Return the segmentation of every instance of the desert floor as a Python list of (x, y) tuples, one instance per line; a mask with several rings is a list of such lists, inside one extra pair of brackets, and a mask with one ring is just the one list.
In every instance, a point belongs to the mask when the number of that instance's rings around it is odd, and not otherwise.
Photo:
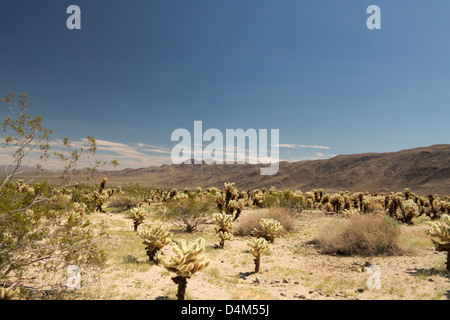
[[(402, 225), (401, 242), (409, 252), (401, 256), (381, 256), (371, 257), (326, 255), (321, 253), (312, 242), (323, 227), (329, 223), (344, 218), (338, 214), (331, 215), (318, 211), (304, 211), (297, 214), (295, 231), (277, 239), (268, 252), (262, 256), (260, 274), (253, 273), (254, 269), (253, 257), (244, 237), (238, 237), (233, 241), (227, 241), (223, 249), (216, 248), (217, 241), (213, 224), (202, 225), (200, 230), (191, 233), (175, 228), (171, 230), (175, 239), (184, 239), (190, 241), (202, 237), (206, 240), (206, 248), (203, 254), (212, 261), (205, 270), (196, 274), (188, 280), (186, 300), (288, 300), (311, 299), (315, 300), (368, 299), (399, 300), (406, 299), (450, 299), (450, 277), (445, 269), (446, 253), (436, 253), (425, 231), (428, 227), (428, 218), (417, 219), (414, 226)], [(133, 231), (132, 222), (124, 213), (114, 213), (107, 209), (107, 213), (90, 215), (89, 218), (95, 222), (104, 221), (108, 226), (111, 235), (103, 242), (108, 256), (107, 266), (101, 274), (101, 281), (95, 285), (86, 285), (74, 295), (79, 299), (163, 300), (176, 298), (177, 287), (171, 280), (172, 274), (162, 266), (150, 263), (137, 233)], [(381, 289), (369, 289), (368, 280), (371, 275), (364, 265), (368, 261), (380, 269)], [(144, 224), (162, 223), (151, 216)], [(163, 248), (165, 254), (171, 255), (171, 246)]]

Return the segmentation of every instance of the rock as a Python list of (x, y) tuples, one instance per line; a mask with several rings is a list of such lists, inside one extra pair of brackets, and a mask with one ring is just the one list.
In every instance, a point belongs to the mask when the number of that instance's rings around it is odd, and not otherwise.
[(288, 296), (285, 294), (287, 293), (282, 292), (279, 294), (284, 297)]
[(132, 255), (127, 255), (124, 259), (126, 263), (137, 263), (137, 258)]
[(290, 279), (283, 279), (283, 283), (290, 283)]
[(306, 299), (306, 296), (305, 295), (301, 295), (295, 294), (294, 297), (300, 299)]
[(431, 278), (429, 278), (428, 280), (429, 282), (433, 282), (435, 281)]
[(257, 276), (254, 281), (254, 283), (261, 283), (262, 282), (260, 277)]
[(364, 291), (364, 289), (360, 289), (362, 288), (358, 289), (357, 288), (356, 292), (361, 293), (365, 292)]
[(294, 284), (300, 284), (300, 282), (299, 281), (295, 281)]

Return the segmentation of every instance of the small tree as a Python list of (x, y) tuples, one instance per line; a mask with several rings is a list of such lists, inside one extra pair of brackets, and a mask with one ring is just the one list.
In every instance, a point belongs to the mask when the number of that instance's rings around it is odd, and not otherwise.
[(216, 225), (217, 227), (215, 228), (216, 232), (216, 235), (219, 239), (219, 248), (223, 248), (226, 240), (230, 240), (230, 241), (234, 240), (234, 237), (231, 231), (233, 227), (233, 220), (232, 215), (227, 214), (223, 213), (219, 213), (214, 217), (213, 221)]
[(156, 212), (162, 219), (171, 221), (178, 225), (182, 225), (189, 234), (201, 225), (206, 223), (212, 214), (216, 209), (213, 203), (209, 197), (199, 196), (195, 196), (177, 200), (171, 200), (161, 206)]
[(446, 214), (442, 216), (444, 223), (436, 222), (430, 222), (431, 228), (425, 232), (430, 236), (438, 238), (438, 241), (432, 239), (432, 241), (435, 246), (435, 250), (439, 252), (447, 252), (447, 263), (446, 261), (447, 270), (450, 271), (450, 216)]
[(173, 252), (175, 253), (175, 257), (171, 257), (171, 261), (169, 262), (164, 258), (161, 251), (158, 252), (156, 256), (157, 261), (162, 263), (165, 268), (171, 272), (176, 273), (172, 280), (178, 286), (177, 297), (178, 300), (184, 300), (186, 291), (187, 281), (192, 275), (204, 269), (209, 265), (210, 261), (206, 259), (206, 257), (200, 254), (205, 250), (204, 245), (205, 241), (202, 237), (186, 245), (186, 243), (183, 239), (173, 244)]
[(280, 233), (283, 229), (283, 227), (280, 223), (280, 222), (274, 219), (267, 219), (264, 218), (260, 219), (259, 224), (257, 228), (254, 228), (252, 232), (255, 237), (259, 238), (263, 238), (268, 241), (268, 242), (273, 243), (276, 237), (278, 237)]
[(263, 238), (256, 238), (252, 237), (251, 239), (247, 241), (247, 243), (251, 248), (251, 252), (254, 257), (255, 257), (254, 261), (255, 265), (255, 273), (259, 273), (260, 269), (260, 266), (261, 254), (269, 250), (269, 243)]
[[(97, 148), (95, 139), (89, 136), (76, 147), (72, 147), (68, 137), (58, 141), (50, 141), (53, 130), (45, 128), (40, 115), (32, 116), (29, 111), (32, 105), (27, 94), (10, 92), (3, 100), (10, 112), (1, 124), (0, 139), (3, 155), (9, 152), (10, 160), (4, 170), (4, 176), (0, 176), (0, 284), (3, 294), (8, 298), (17, 287), (26, 292), (38, 293), (47, 292), (56, 293), (62, 290), (66, 281), (65, 272), (68, 265), (75, 264), (83, 269), (85, 284), (89, 270), (99, 271), (105, 260), (104, 252), (98, 246), (102, 233), (87, 220), (81, 216), (85, 208), (73, 204), (71, 194), (63, 194), (59, 191), (71, 184), (73, 176), (80, 173), (92, 178), (97, 168), (107, 163), (92, 160)], [(44, 170), (45, 163), (50, 160), (55, 160), (61, 167), (60, 175), (61, 181), (60, 185), (51, 187), (44, 183), (31, 184)], [(24, 165), (36, 167), (28, 181), (14, 182)], [(80, 164), (84, 165), (84, 169), (77, 169)], [(117, 165), (117, 161), (111, 161), (112, 165)]]
[(154, 258), (157, 253), (164, 247), (172, 242), (172, 235), (166, 227), (162, 225), (158, 225), (154, 226), (148, 227), (142, 229), (139, 233), (143, 243), (146, 247), (145, 248), (150, 261), (156, 262)]

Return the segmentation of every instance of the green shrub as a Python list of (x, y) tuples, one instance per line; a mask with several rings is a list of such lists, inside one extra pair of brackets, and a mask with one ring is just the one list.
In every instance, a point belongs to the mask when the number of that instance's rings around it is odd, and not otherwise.
[(155, 211), (156, 215), (165, 220), (171, 221), (177, 225), (184, 227), (186, 232), (190, 233), (197, 229), (201, 225), (205, 224), (211, 217), (212, 213), (216, 212), (217, 208), (210, 197), (196, 196), (178, 200), (171, 200), (162, 205)]

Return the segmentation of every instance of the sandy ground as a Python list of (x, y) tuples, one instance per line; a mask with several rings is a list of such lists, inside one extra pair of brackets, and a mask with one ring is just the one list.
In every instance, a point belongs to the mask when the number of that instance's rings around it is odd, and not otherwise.
[[(402, 242), (408, 249), (408, 253), (401, 256), (355, 257), (346, 257), (321, 254), (311, 242), (323, 226), (337, 219), (343, 219), (338, 215), (329, 215), (319, 212), (303, 212), (297, 215), (295, 231), (276, 240), (268, 253), (263, 255), (261, 262), (261, 273), (254, 274), (253, 258), (246, 243), (246, 238), (238, 237), (233, 241), (226, 242), (224, 249), (216, 249), (217, 240), (214, 234), (213, 225), (207, 225), (201, 230), (190, 234), (174, 229), (174, 239), (194, 240), (202, 236), (206, 241), (206, 249), (204, 253), (211, 262), (208, 267), (188, 280), (186, 299), (195, 300), (269, 300), (380, 299), (385, 300), (408, 299), (450, 299), (450, 279), (445, 269), (446, 254), (435, 252), (431, 242), (426, 236), (424, 230), (428, 227), (425, 220), (416, 222), (414, 226), (402, 226)], [(122, 213), (91, 214), (92, 221), (105, 221), (109, 226), (111, 235), (105, 243), (109, 258), (107, 265), (101, 276), (101, 282), (95, 286), (87, 285), (76, 293), (79, 299), (109, 299), (142, 300), (175, 299), (177, 287), (171, 280), (172, 274), (162, 266), (150, 263), (138, 236), (132, 229), (132, 222)], [(365, 265), (367, 261), (380, 269), (380, 289), (371, 288), (369, 279), (372, 275)], [(172, 253), (169, 246), (163, 249), (166, 254)], [(147, 224), (161, 222), (150, 219)]]

